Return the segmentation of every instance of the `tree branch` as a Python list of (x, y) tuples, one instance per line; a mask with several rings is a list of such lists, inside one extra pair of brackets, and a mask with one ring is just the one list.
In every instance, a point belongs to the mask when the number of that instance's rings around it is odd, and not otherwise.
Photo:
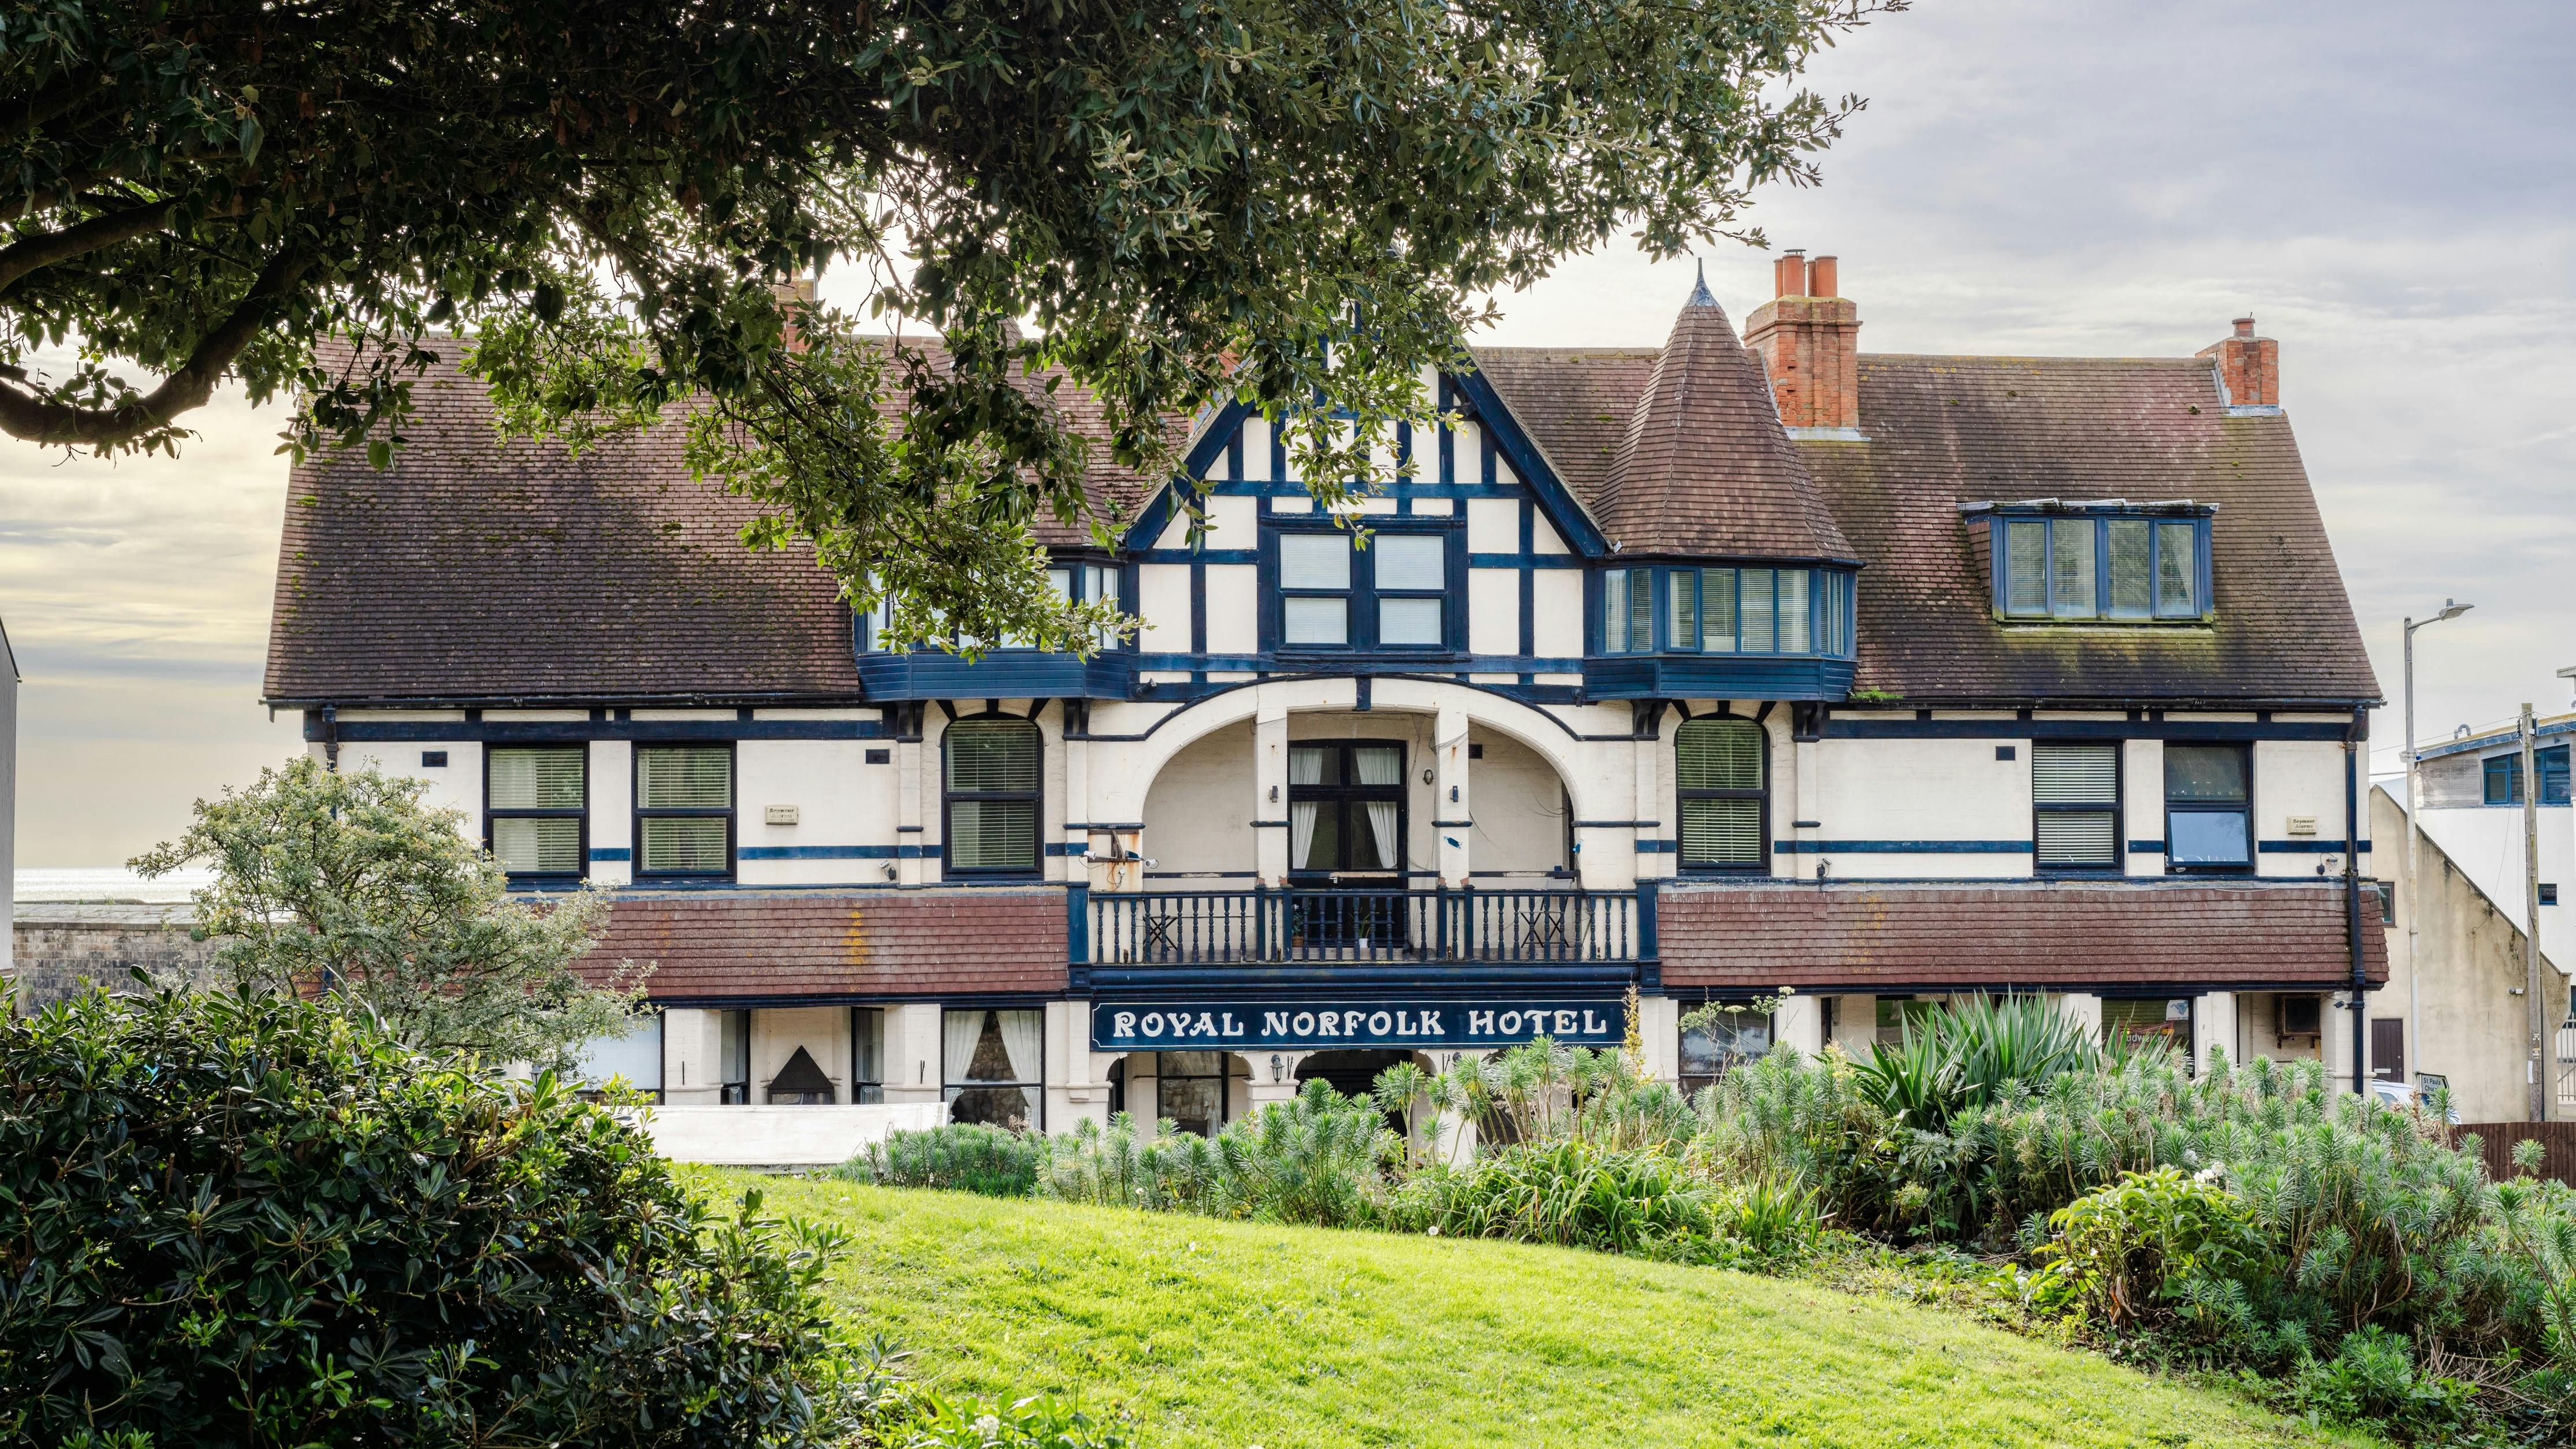
[(268, 323), (276, 305), (291, 293), (315, 263), (310, 256), (290, 247), (274, 256), (228, 317), (202, 337), (187, 362), (147, 395), (116, 408), (85, 408), (54, 401), (0, 378), (0, 429), (18, 438), (47, 445), (114, 446), (166, 425), (179, 414), (203, 406), (228, 367)]
[(0, 250), (0, 295), (4, 295), (31, 272), (164, 228), (177, 203), (166, 201), (97, 216), (58, 231), (37, 234)]

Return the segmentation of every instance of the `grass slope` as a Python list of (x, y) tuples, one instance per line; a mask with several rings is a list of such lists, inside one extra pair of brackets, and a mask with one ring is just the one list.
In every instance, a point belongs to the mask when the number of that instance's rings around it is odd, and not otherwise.
[(762, 1183), (773, 1209), (846, 1224), (858, 1239), (832, 1290), (852, 1322), (915, 1349), (926, 1380), (989, 1398), (1053, 1390), (1134, 1418), (1139, 1449), (1333, 1449), (1353, 1445), (1667, 1446), (1744, 1445), (2206, 1446), (2336, 1442), (2235, 1402), (1923, 1309), (1795, 1283), (1548, 1248), (1230, 1223), (1180, 1216), (772, 1178)]

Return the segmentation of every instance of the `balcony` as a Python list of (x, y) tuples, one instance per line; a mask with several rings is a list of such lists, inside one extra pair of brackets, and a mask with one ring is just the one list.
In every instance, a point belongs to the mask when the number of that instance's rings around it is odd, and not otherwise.
[(1076, 943), (1075, 980), (1101, 986), (1207, 983), (1507, 982), (1625, 984), (1655, 960), (1652, 886), (1633, 893), (1550, 889), (1400, 889), (1328, 887), (1090, 895), (1083, 912), (1088, 939)]

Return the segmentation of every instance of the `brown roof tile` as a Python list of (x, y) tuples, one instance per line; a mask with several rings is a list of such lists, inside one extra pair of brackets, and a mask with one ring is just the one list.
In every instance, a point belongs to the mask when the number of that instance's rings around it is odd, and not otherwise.
[(1607, 535), (1631, 554), (1849, 560), (1856, 556), (1821, 499), (1803, 461), (1788, 439), (1759, 362), (1739, 341), (1725, 315), (1703, 285), (1683, 308), (1634, 407), (1617, 454), (1590, 501)]
[[(1756, 992), (1781, 986), (1862, 993), (2046, 987), (2100, 992), (2307, 986), (2326, 990), (2350, 980), (2345, 904), (2340, 882), (2252, 882), (2192, 884), (2051, 881), (1984, 885), (1796, 884), (1685, 886), (1664, 891), (1657, 911), (1663, 982), (1669, 989)], [(2367, 978), (2376, 985), (2386, 978), (2386, 952), (2375, 896), (2365, 892), (2363, 941)]]
[[(2206, 360), (1953, 357), (1862, 354), (1859, 364), (1863, 442), (1805, 441), (1797, 446), (1866, 564), (1859, 586), (1859, 662), (1855, 687), (1914, 702), (1954, 699), (2374, 700), (2379, 693), (2287, 418), (2227, 415)], [(2214, 623), (2191, 628), (1998, 624), (1958, 505), (2039, 498), (2183, 501), (2217, 506), (2212, 526)]]
[(628, 895), (614, 901), (602, 939), (583, 966), (601, 979), (620, 960), (656, 963), (646, 988), (655, 1000), (1063, 992), (1068, 982), (1066, 904), (1062, 890), (976, 888), (951, 890)]

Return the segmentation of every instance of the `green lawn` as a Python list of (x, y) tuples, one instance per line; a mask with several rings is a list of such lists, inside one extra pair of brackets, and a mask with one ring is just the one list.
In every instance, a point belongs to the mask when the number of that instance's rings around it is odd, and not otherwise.
[(774, 1178), (764, 1183), (774, 1209), (846, 1223), (858, 1245), (835, 1279), (836, 1300), (856, 1324), (917, 1350), (917, 1372), (938, 1385), (992, 1398), (1050, 1389), (1134, 1418), (1138, 1449), (1334, 1449), (1354, 1445), (1450, 1446), (1953, 1445), (2041, 1446), (2338, 1443), (2233, 1401), (1920, 1308), (1794, 1283), (1547, 1248), (1224, 1223), (1183, 1217)]

